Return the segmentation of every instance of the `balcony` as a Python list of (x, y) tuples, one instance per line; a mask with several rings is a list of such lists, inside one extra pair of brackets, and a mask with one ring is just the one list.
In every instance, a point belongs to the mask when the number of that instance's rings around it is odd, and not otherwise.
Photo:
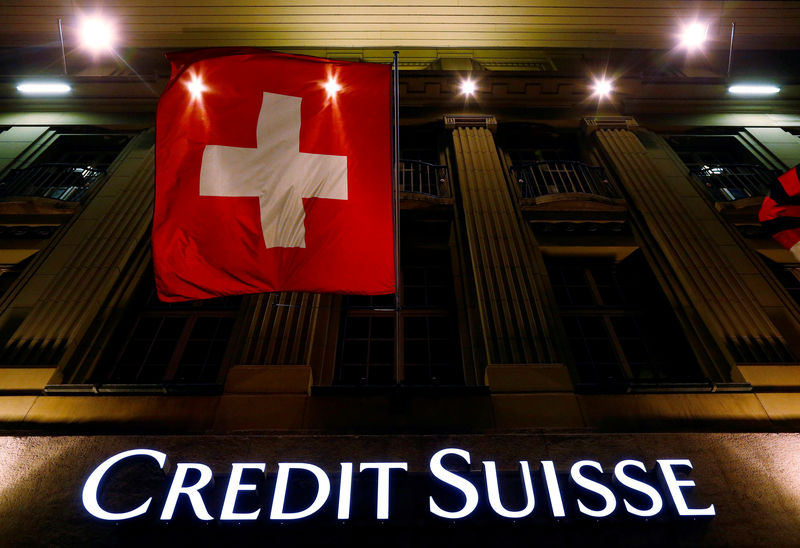
[(711, 195), (715, 202), (731, 202), (753, 198), (760, 199), (767, 194), (772, 183), (779, 173), (758, 165), (738, 164), (719, 164), (715, 165), (689, 165), (691, 175), (704, 186)]
[(575, 194), (583, 194), (603, 197), (611, 199), (617, 199), (621, 197), (615, 185), (608, 180), (602, 167), (592, 166), (576, 161), (538, 161), (512, 166), (511, 169), (519, 185), (522, 199), (535, 199), (546, 195)]
[(578, 212), (584, 212), (591, 216), (597, 213), (602, 213), (598, 218), (604, 218), (606, 213), (615, 216), (626, 211), (625, 203), (616, 185), (608, 179), (602, 167), (593, 166), (577, 161), (537, 161), (510, 166), (510, 170), (519, 187), (521, 207), (523, 211), (544, 213), (549, 212), (558, 212), (569, 217)]
[(10, 170), (0, 182), (0, 200), (6, 200), (10, 197), (31, 197), (51, 199), (63, 202), (80, 202), (87, 192), (106, 172), (106, 166), (90, 166), (79, 164), (50, 163), (37, 165), (26, 168)]
[(404, 208), (419, 207), (410, 205), (409, 200), (417, 202), (426, 202), (432, 204), (452, 204), (452, 195), (449, 180), (449, 174), (447, 166), (412, 160), (399, 160), (399, 189)]

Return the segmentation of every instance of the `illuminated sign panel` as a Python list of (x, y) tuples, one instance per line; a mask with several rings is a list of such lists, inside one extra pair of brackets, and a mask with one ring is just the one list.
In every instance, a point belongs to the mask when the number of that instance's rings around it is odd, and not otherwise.
[[(425, 506), (431, 515), (447, 520), (461, 520), (471, 517), (482, 504), (501, 519), (520, 520), (536, 516), (557, 519), (585, 516), (596, 520), (623, 515), (636, 519), (658, 517), (710, 517), (715, 515), (714, 504), (704, 505), (690, 501), (695, 482), (685, 477), (693, 468), (689, 459), (659, 459), (649, 474), (644, 462), (633, 459), (621, 460), (609, 471), (595, 460), (582, 460), (572, 463), (567, 473), (558, 474), (555, 461), (543, 460), (535, 472), (528, 460), (519, 460), (519, 478), (498, 472), (496, 461), (482, 460), (481, 473), (471, 471), (472, 460), (469, 451), (448, 447), (437, 452), (430, 459), (427, 472), (428, 496), (411, 504)], [(166, 473), (168, 459), (165, 453), (149, 449), (134, 449), (111, 456), (93, 470), (82, 488), (82, 503), (87, 512), (102, 521), (122, 521), (157, 513), (155, 499), (161, 500), (160, 521), (174, 520), (179, 505), (194, 519), (245, 522), (258, 520), (269, 500), (269, 520), (278, 522), (304, 520), (319, 516), (323, 508), (335, 507), (337, 520), (350, 521), (355, 479), (376, 478), (371, 498), (374, 519), (380, 521), (392, 520), (392, 504), (397, 498), (394, 487), (408, 472), (407, 462), (342, 462), (335, 475), (314, 464), (302, 462), (278, 462), (276, 467), (271, 498), (262, 493), (270, 471), (266, 462), (232, 462), (220, 510), (208, 494), (214, 483), (214, 473), (208, 465), (195, 462), (178, 462), (162, 493), (155, 492), (146, 499), (126, 501), (126, 508), (110, 508), (101, 503), (103, 487), (127, 462), (146, 460)], [(338, 495), (331, 496), (334, 486)], [(357, 496), (364, 498), (363, 489)]]

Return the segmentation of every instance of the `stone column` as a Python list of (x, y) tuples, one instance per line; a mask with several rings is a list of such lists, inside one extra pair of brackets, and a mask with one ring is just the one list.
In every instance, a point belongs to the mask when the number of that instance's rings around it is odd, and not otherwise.
[(452, 132), (468, 250), (486, 353), (486, 381), (494, 392), (555, 391), (572, 391), (571, 381), (557, 350), (561, 333), (543, 260), (532, 235), (510, 195), (506, 176), (499, 158), (493, 136), (482, 117), (470, 117), (478, 127), (455, 127)]
[(661, 138), (638, 127), (633, 120), (595, 118), (586, 120), (598, 151), (613, 169), (634, 211), (653, 242), (652, 250), (663, 262), (662, 281), (673, 289), (703, 344), (711, 343), (705, 364), (713, 363), (717, 369), (715, 381), (724, 382), (747, 380), (746, 368), (751, 364), (786, 363), (794, 360), (783, 334), (771, 320), (768, 314), (770, 307), (780, 306), (780, 299), (768, 285), (735, 233), (692, 182), (687, 169)]
[(153, 188), (154, 174), (153, 131), (148, 131), (138, 136), (127, 146), (101, 186), (76, 216), (68, 224), (33, 273), (0, 315), (0, 325), (6, 325), (10, 318), (17, 324), (5, 345), (0, 360), (0, 389), (41, 389), (47, 382), (60, 382), (60, 371), (76, 350), (99, 312), (109, 306), (109, 300), (115, 298), (121, 280), (126, 279), (131, 261), (136, 262), (152, 223)]

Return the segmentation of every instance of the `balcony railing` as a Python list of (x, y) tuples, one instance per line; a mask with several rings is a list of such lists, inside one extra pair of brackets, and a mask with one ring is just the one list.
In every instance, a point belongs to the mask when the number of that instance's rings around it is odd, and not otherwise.
[(420, 194), (442, 198), (447, 198), (451, 196), (447, 166), (434, 164), (413, 160), (399, 160), (399, 188), (401, 192)]
[(50, 163), (12, 170), (0, 181), (0, 198), (11, 196), (33, 196), (73, 202), (80, 201), (93, 184), (106, 173), (106, 167), (90, 166), (79, 164)]
[(531, 199), (546, 195), (561, 194), (587, 194), (615, 199), (622, 198), (617, 188), (606, 176), (602, 167), (593, 166), (577, 161), (538, 161), (511, 166), (511, 170), (520, 187), (522, 199)]
[(773, 180), (777, 177), (778, 173), (774, 171), (758, 165), (736, 164), (721, 164), (717, 165), (689, 165), (690, 172), (702, 185), (706, 187), (716, 202), (725, 202), (754, 197), (765, 196), (768, 192)]

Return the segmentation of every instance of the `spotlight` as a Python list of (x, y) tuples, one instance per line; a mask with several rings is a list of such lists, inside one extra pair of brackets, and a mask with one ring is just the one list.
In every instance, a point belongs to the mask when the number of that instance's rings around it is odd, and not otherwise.
[(461, 94), (465, 95), (470, 96), (474, 95), (476, 91), (476, 85), (474, 81), (468, 79), (461, 82), (460, 87)]
[(63, 95), (69, 93), (72, 89), (70, 85), (62, 82), (52, 81), (40, 81), (38, 82), (22, 82), (17, 85), (16, 88), (20, 93), (27, 95), (38, 95), (42, 96), (51, 95)]
[(82, 46), (95, 54), (112, 50), (114, 45), (115, 39), (114, 24), (109, 20), (96, 15), (91, 17), (84, 17), (80, 22), (80, 41)]
[(740, 95), (772, 95), (780, 92), (780, 87), (773, 85), (743, 84), (739, 84), (735, 85), (731, 85), (728, 89), (729, 93)]
[(208, 89), (203, 82), (202, 78), (199, 75), (193, 74), (190, 75), (191, 78), (189, 82), (185, 83), (186, 86), (191, 95), (192, 100), (202, 100), (202, 94)]
[(595, 81), (593, 87), (593, 94), (600, 98), (604, 98), (610, 95), (613, 90), (611, 82), (603, 78)]
[(335, 77), (331, 76), (327, 82), (323, 86), (326, 90), (329, 97), (334, 97), (343, 87), (336, 81)]
[(685, 47), (687, 50), (692, 51), (700, 48), (707, 39), (708, 28), (708, 24), (694, 22), (685, 26), (684, 27), (681, 34), (681, 46)]

